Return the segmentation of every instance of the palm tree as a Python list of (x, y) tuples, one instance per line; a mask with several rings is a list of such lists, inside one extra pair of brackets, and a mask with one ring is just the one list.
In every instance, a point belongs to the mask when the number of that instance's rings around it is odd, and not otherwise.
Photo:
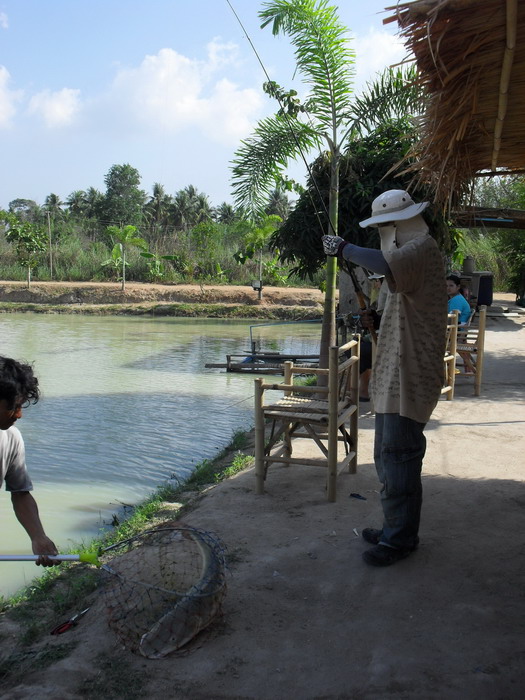
[(214, 211), (214, 217), (217, 223), (228, 224), (234, 223), (237, 218), (237, 215), (233, 205), (226, 202), (222, 202)]
[(376, 77), (372, 83), (368, 83), (364, 92), (353, 100), (350, 121), (353, 131), (360, 136), (366, 135), (390, 123), (398, 123), (408, 117), (417, 117), (424, 110), (424, 94), (421, 87), (417, 81), (417, 70), (413, 65), (404, 69), (396, 69), (388, 68)]
[[(286, 92), (274, 82), (265, 83), (265, 91), (279, 100), (281, 108), (274, 117), (263, 119), (257, 126), (253, 136), (246, 140), (236, 154), (233, 167), (233, 182), (236, 204), (243, 207), (254, 217), (260, 216), (280, 174), (290, 159), (294, 159), (313, 148), (318, 148), (325, 144), (330, 160), (329, 230), (323, 233), (338, 233), (338, 217), (339, 167), (342, 147), (349, 134), (348, 116), (351, 108), (351, 67), (354, 57), (347, 43), (346, 29), (339, 21), (336, 8), (328, 5), (327, 0), (273, 0), (264, 4), (264, 8), (259, 14), (263, 28), (272, 23), (274, 36), (282, 33), (289, 36), (295, 51), (297, 70), (311, 91), (307, 99), (301, 106), (294, 90)], [(328, 348), (335, 343), (335, 298), (337, 267), (337, 259), (328, 256), (326, 266), (326, 288), (320, 351), (320, 367), (328, 367)], [(309, 122), (302, 121), (300, 115), (309, 112)]]
[(193, 208), (191, 200), (186, 190), (179, 190), (174, 196), (171, 208), (171, 214), (174, 225), (178, 228), (186, 230), (192, 225), (192, 216)]
[(170, 208), (173, 202), (173, 198), (165, 192), (164, 186), (159, 183), (154, 183), (151, 197), (144, 207), (144, 212), (153, 232), (168, 226), (169, 220)]
[(71, 215), (77, 218), (80, 218), (84, 216), (87, 204), (86, 199), (86, 195), (85, 191), (81, 190), (76, 190), (69, 195), (66, 200), (66, 205)]
[(61, 217), (64, 214), (62, 209), (63, 203), (58, 195), (51, 193), (46, 198), (43, 207), (44, 210), (49, 213), (52, 219), (54, 220)]
[(209, 200), (208, 196), (200, 192), (196, 197), (194, 201), (194, 214), (196, 219), (196, 223), (201, 223), (212, 220), (212, 216), (213, 210)]
[(104, 195), (100, 191), (93, 187), (89, 187), (86, 191), (85, 195), (86, 205), (86, 209), (85, 213), (88, 218), (96, 219), (100, 216), (101, 206), (104, 200)]
[(265, 208), (265, 213), (269, 215), (278, 215), (284, 222), (290, 213), (292, 206), (287, 196), (280, 188), (276, 188), (271, 193), (267, 204)]
[(172, 208), (172, 215), (176, 226), (183, 229), (188, 229), (197, 224), (211, 220), (213, 211), (207, 195), (199, 192), (196, 187), (192, 185), (188, 185), (187, 187), (177, 192), (174, 198)]

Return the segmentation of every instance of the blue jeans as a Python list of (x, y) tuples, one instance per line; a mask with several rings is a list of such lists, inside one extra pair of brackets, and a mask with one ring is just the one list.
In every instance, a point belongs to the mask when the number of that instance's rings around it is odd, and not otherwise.
[(418, 535), (422, 497), (421, 470), (426, 447), (426, 439), (423, 433), (425, 425), (395, 413), (379, 414), (375, 418), (374, 460), (379, 480), (382, 484), (381, 499), (384, 516), (383, 531), (380, 543), (399, 549), (415, 549), (419, 541)]

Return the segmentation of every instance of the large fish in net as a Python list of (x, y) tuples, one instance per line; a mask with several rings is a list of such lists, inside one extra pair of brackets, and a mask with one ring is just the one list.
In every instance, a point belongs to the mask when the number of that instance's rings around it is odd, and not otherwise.
[(105, 598), (109, 624), (126, 648), (151, 659), (159, 659), (182, 648), (211, 623), (219, 612), (226, 590), (224, 548), (216, 536), (201, 530), (185, 526), (180, 526), (147, 531), (123, 543), (121, 551), (110, 563), (103, 566), (104, 578), (103, 594)]

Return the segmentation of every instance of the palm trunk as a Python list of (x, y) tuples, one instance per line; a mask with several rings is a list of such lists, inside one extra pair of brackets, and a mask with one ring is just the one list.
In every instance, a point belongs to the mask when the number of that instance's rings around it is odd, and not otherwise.
[(125, 291), (125, 270), (126, 266), (125, 255), (125, 250), (123, 245), (121, 243), (122, 249), (122, 288), (121, 286), (122, 291)]
[[(320, 349), (319, 366), (322, 368), (328, 368), (329, 355), (329, 348), (336, 343), (335, 323), (337, 264), (337, 258), (328, 256), (326, 270), (326, 289), (325, 294)], [(330, 193), (329, 198), (329, 215), (331, 223), (329, 234), (337, 235), (338, 227), (338, 204), (339, 182), (339, 158), (338, 153), (333, 153), (331, 160)]]

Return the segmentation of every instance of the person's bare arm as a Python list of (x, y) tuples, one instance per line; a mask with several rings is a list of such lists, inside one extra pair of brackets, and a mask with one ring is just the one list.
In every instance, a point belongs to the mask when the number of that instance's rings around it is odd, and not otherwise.
[(17, 518), (28, 534), (31, 540), (33, 553), (40, 556), (36, 563), (38, 565), (47, 566), (51, 566), (57, 563), (48, 558), (46, 555), (55, 555), (59, 552), (51, 539), (47, 537), (43, 528), (40, 518), (37, 504), (31, 493), (26, 491), (12, 492), (11, 497), (13, 509)]

